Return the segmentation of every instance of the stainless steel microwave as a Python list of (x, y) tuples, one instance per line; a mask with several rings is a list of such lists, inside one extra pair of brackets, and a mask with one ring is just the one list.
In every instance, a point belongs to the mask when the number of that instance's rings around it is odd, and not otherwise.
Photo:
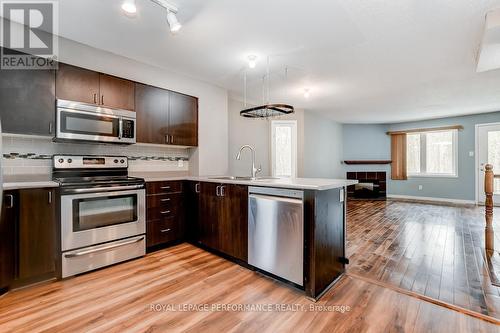
[(132, 144), (136, 143), (136, 113), (132, 111), (118, 109), (106, 108), (89, 104), (63, 100), (57, 100), (56, 125), (56, 140), (78, 140), (111, 143)]

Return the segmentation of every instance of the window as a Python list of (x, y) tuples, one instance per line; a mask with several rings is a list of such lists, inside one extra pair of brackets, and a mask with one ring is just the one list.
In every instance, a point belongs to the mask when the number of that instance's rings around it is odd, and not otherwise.
[(297, 177), (297, 121), (271, 121), (271, 128), (272, 174), (276, 177)]
[(441, 131), (413, 133), (407, 134), (407, 171), (409, 176), (444, 176), (457, 177), (457, 130)]

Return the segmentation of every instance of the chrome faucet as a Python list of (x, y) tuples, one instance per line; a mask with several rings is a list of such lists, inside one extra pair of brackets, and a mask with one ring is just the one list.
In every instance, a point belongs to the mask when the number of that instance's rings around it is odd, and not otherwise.
[(257, 173), (262, 171), (262, 166), (261, 166), (258, 168), (255, 167), (255, 150), (252, 146), (248, 145), (243, 145), (240, 149), (236, 157), (237, 161), (241, 159), (241, 152), (246, 148), (251, 150), (252, 154), (252, 158), (251, 177), (252, 179), (256, 179), (256, 175)]

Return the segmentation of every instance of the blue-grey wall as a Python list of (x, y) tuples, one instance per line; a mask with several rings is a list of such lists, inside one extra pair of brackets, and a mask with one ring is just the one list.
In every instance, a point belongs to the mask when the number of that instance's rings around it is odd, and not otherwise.
[[(444, 118), (431, 120), (383, 125), (358, 125), (344, 124), (343, 129), (344, 160), (355, 159), (390, 159), (390, 137), (386, 135), (386, 131), (445, 126), (450, 125), (461, 125), (465, 128), (458, 132), (458, 178), (414, 177), (402, 181), (388, 180), (388, 194), (464, 200), (475, 200), (475, 124), (500, 122), (500, 112), (494, 112), (485, 114)], [(386, 170), (390, 178), (390, 166), (374, 166), (368, 165), (366, 166), (345, 166), (345, 170), (362, 171), (372, 170), (377, 171)], [(474, 156), (469, 156), (470, 151), (474, 152)], [(417, 189), (422, 184), (422, 190)]]

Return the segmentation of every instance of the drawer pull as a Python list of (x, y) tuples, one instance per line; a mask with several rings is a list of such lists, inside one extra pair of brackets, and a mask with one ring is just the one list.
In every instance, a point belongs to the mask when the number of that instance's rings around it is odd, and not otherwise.
[(166, 211), (162, 211), (159, 213), (164, 214), (168, 214), (172, 211), (168, 210)]
[(162, 186), (161, 189), (169, 189), (172, 187), (170, 186)]
[(164, 199), (160, 199), (161, 202), (166, 202), (172, 200), (170, 198), (166, 198)]
[(165, 229), (160, 230), (161, 233), (163, 233), (171, 231), (171, 229), (169, 228)]

